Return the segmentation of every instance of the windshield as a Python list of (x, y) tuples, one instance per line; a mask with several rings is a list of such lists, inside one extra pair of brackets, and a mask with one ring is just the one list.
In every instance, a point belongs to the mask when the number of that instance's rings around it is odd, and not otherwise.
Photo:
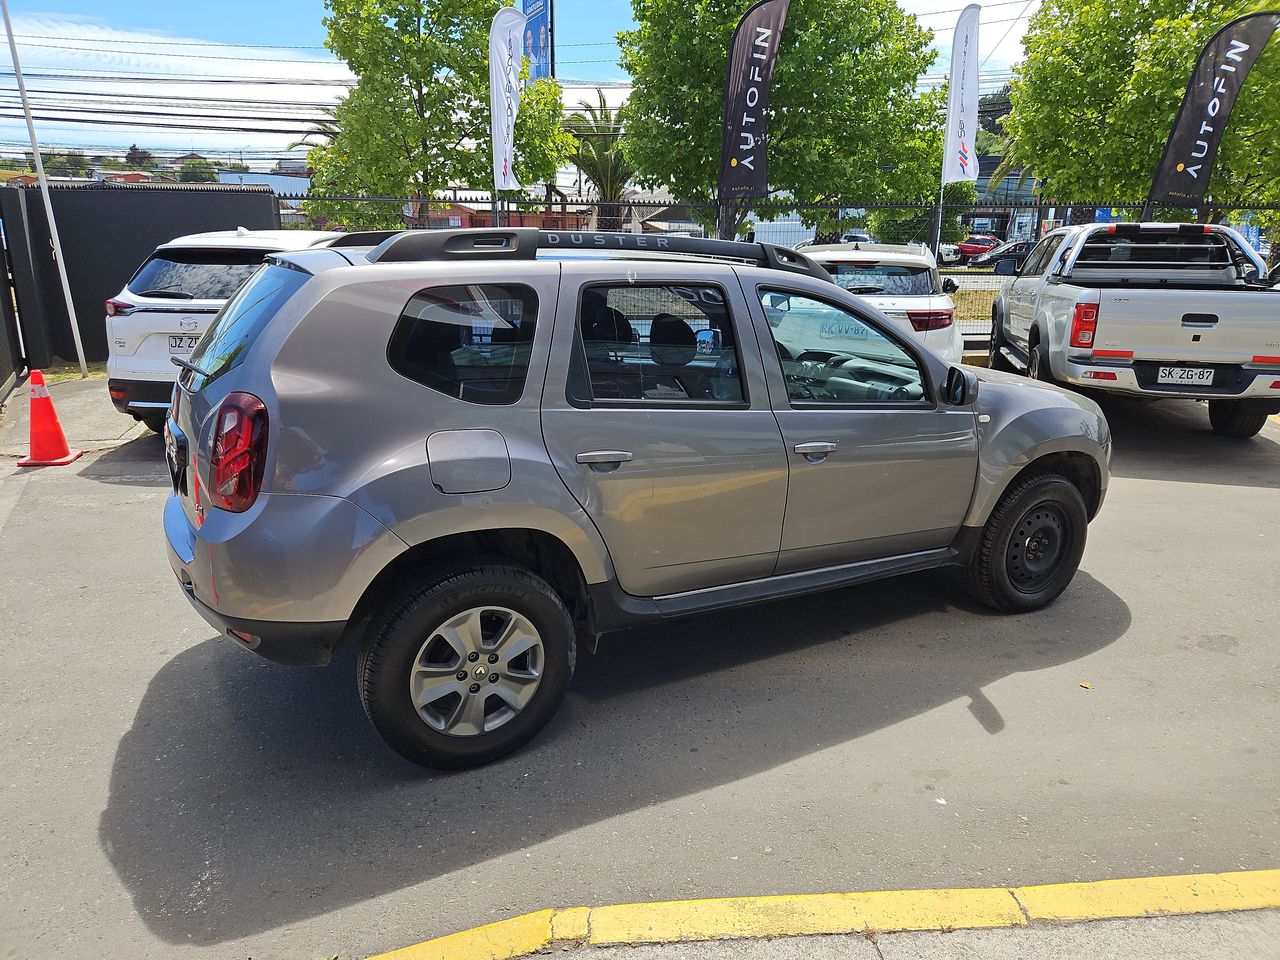
[(231, 297), (240, 286), (260, 266), (267, 251), (257, 250), (225, 250), (192, 248), (162, 250), (152, 255), (137, 272), (128, 285), (129, 290), (139, 296), (179, 299), (225, 300)]
[(940, 290), (937, 275), (933, 269), (923, 266), (869, 262), (851, 263), (829, 263), (824, 265), (836, 284), (844, 289), (871, 295), (896, 296), (933, 296)]
[(191, 355), (190, 363), (208, 377), (193, 373), (189, 388), (195, 392), (241, 363), (245, 353), (281, 306), (310, 278), (310, 274), (299, 269), (276, 264), (259, 265), (256, 273), (221, 310)]
[(1012, 252), (1021, 247), (1026, 241), (1009, 241), (995, 247), (989, 252), (994, 255), (1003, 253)]

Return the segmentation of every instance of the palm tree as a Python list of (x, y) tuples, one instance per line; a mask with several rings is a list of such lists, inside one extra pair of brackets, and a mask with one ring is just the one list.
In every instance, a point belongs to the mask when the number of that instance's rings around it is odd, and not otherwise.
[(597, 88), (598, 105), (585, 100), (579, 101), (579, 109), (566, 119), (566, 127), (577, 140), (576, 166), (591, 185), (599, 202), (599, 228), (604, 231), (621, 230), (624, 211), (625, 193), (628, 185), (637, 172), (637, 168), (626, 156), (622, 146), (618, 123), (612, 118), (602, 90)]
[(319, 137), (323, 141), (331, 142), (338, 136), (339, 130), (336, 120), (330, 119), (312, 121), (312, 129), (305, 134), (301, 138), (290, 143), (286, 149), (292, 149), (304, 146), (310, 148), (322, 144), (312, 143), (311, 136)]

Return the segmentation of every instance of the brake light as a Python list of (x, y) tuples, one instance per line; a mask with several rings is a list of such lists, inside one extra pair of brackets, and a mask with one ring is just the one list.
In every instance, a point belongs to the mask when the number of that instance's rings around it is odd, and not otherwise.
[(908, 310), (907, 315), (914, 331), (921, 332), (944, 329), (952, 325), (953, 321), (953, 310), (923, 311), (912, 311)]
[(1069, 343), (1071, 347), (1082, 348), (1092, 348), (1096, 331), (1099, 309), (1097, 304), (1087, 303), (1076, 303), (1073, 318)]
[(105, 310), (107, 317), (127, 316), (134, 312), (139, 308), (135, 305), (123, 301), (112, 299), (105, 301)]
[(209, 491), (216, 506), (228, 511), (237, 513), (246, 511), (254, 504), (261, 488), (265, 464), (268, 429), (267, 411), (262, 401), (251, 393), (230, 393), (218, 411), (215, 427), (211, 468), (212, 483)]
[(1113, 381), (1117, 381), (1117, 373), (1109, 371), (1087, 371), (1082, 374), (1083, 378), (1096, 380)]

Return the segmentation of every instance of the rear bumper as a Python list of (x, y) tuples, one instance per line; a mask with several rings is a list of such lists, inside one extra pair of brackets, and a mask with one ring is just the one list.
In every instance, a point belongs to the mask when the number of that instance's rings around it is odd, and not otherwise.
[(255, 620), (224, 616), (197, 599), (190, 584), (183, 582), (184, 593), (197, 613), (224, 636), (228, 637), (238, 645), (279, 664), (303, 666), (322, 666), (328, 663), (341, 641), (347, 622), (284, 622)]
[(169, 408), (173, 389), (173, 380), (165, 381), (137, 380), (108, 378), (108, 390), (112, 403), (119, 412), (132, 415), (144, 415)]
[[(1057, 377), (1074, 386), (1102, 391), (1157, 398), (1244, 400), (1280, 404), (1280, 370), (1221, 365), (1212, 386), (1180, 386), (1156, 384), (1150, 371), (1137, 369), (1134, 364), (1111, 364), (1068, 359), (1065, 371), (1053, 371)], [(1187, 363), (1171, 365), (1205, 366), (1201, 364)], [(1152, 366), (1144, 361), (1142, 366)]]

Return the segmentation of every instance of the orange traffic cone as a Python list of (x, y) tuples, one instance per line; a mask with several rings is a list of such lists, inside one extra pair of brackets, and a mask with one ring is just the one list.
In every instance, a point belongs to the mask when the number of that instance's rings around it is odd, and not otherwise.
[(17, 466), (48, 466), (69, 464), (82, 455), (83, 451), (69, 449), (41, 371), (32, 370), (30, 380), (30, 455), (20, 460)]

